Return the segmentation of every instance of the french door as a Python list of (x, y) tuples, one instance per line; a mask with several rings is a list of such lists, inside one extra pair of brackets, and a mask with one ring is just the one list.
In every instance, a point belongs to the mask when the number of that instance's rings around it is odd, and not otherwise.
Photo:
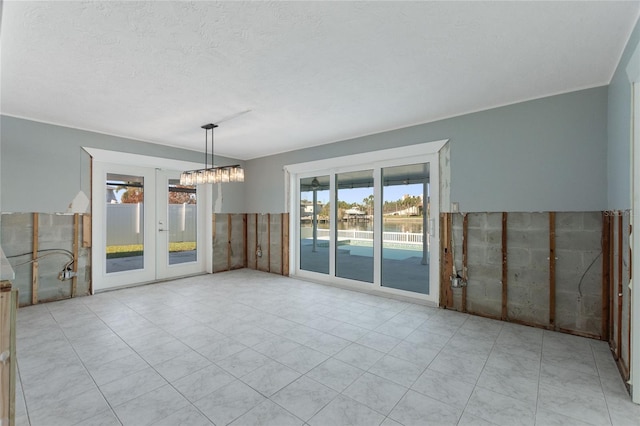
[(100, 162), (93, 162), (93, 250), (92, 255), (93, 287), (96, 291), (190, 275), (205, 272), (206, 268), (205, 232), (206, 204), (205, 186), (185, 186), (179, 184), (179, 171)]
[(424, 146), (388, 150), (288, 166), (292, 217), (290, 235), (295, 235), (290, 246), (292, 271), (290, 273), (301, 277), (369, 290), (414, 297), (437, 303), (439, 292), (439, 243), (438, 239), (439, 197), (439, 159), (437, 151), (442, 144)]

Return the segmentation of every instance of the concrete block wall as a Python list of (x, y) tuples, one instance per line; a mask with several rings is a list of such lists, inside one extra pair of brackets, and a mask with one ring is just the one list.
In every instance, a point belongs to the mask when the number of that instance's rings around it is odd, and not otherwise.
[[(39, 253), (38, 268), (38, 281), (37, 296), (39, 302), (43, 302), (71, 298), (72, 280), (59, 281), (58, 276), (64, 266), (72, 259), (71, 255), (66, 255), (62, 251), (73, 254), (74, 222), (74, 216), (66, 214), (50, 214), (38, 213), (38, 249)], [(25, 263), (32, 259), (33, 243), (33, 213), (2, 213), (1, 228), (0, 234), (3, 239), (0, 243), (14, 268), (16, 275), (13, 285), (18, 289), (20, 306), (32, 305), (32, 263)], [(79, 225), (78, 242), (78, 255), (76, 295), (90, 295), (91, 274), (90, 255), (90, 248), (82, 248), (83, 228)], [(50, 250), (61, 250), (55, 252)], [(11, 257), (26, 254), (18, 257)]]
[(262, 271), (269, 271), (269, 250), (270, 246), (269, 229), (269, 214), (257, 214), (257, 227), (256, 229), (257, 235), (255, 239), (257, 241), (256, 252), (256, 269)]
[[(463, 224), (464, 216), (461, 214), (453, 214), (451, 217), (451, 228), (453, 252), (454, 254), (453, 258), (455, 269), (455, 274), (457, 275), (464, 276), (463, 266)], [(453, 306), (458, 310), (462, 311), (462, 304), (463, 292), (461, 288), (452, 288), (453, 298)], [(446, 276), (450, 276), (454, 274), (453, 270), (449, 271), (445, 271)]]
[(282, 256), (289, 243), (287, 235), (288, 216), (283, 214), (214, 214), (213, 219), (215, 230), (213, 245), (214, 249), (214, 272), (218, 272), (245, 267), (278, 274), (289, 274)]
[[(599, 212), (565, 212), (551, 214), (547, 212), (472, 213), (452, 213), (443, 215), (451, 219), (452, 241), (441, 243), (453, 249), (453, 260), (457, 274), (464, 276), (463, 253), (463, 242), (466, 237), (467, 253), (467, 288), (452, 289), (453, 298), (446, 301), (447, 307), (474, 314), (600, 338), (604, 338), (603, 329), (603, 298), (602, 251), (603, 213)], [(448, 278), (454, 271), (447, 271), (443, 274), (442, 291), (447, 291), (450, 284)], [(506, 249), (506, 262), (503, 269), (503, 217), (505, 217)], [(551, 251), (552, 226), (553, 232), (555, 271), (552, 280)], [(551, 313), (552, 293), (555, 298), (555, 309)], [(463, 229), (465, 215), (467, 222), (466, 236)]]
[(273, 214), (269, 216), (270, 223), (269, 236), (269, 271), (278, 274), (282, 274), (282, 218), (280, 214)]
[(594, 335), (601, 335), (602, 325), (602, 212), (558, 212), (556, 218), (556, 323), (559, 328), (578, 331)]
[(246, 243), (245, 239), (246, 233), (246, 215), (242, 214), (231, 214), (231, 230), (229, 243), (230, 257), (230, 269), (238, 269), (246, 267), (246, 258), (245, 249)]
[(213, 268), (214, 272), (218, 272), (241, 268), (245, 267), (246, 261), (245, 249), (246, 221), (246, 215), (242, 214), (213, 214), (214, 231), (213, 240)]
[(213, 214), (213, 237), (212, 241), (213, 247), (213, 271), (216, 272), (225, 271), (230, 269), (228, 262), (228, 225), (227, 214)]
[[(0, 223), (2, 227), (0, 234), (2, 240), (0, 243), (14, 270), (16, 278), (12, 281), (13, 287), (18, 289), (19, 306), (31, 305), (32, 289), (32, 267), (31, 263), (24, 263), (31, 259), (31, 254), (33, 247), (33, 215), (29, 213), (19, 213), (13, 214), (3, 213)], [(28, 253), (28, 256), (13, 257), (24, 253)]]
[[(501, 245), (502, 213), (474, 213), (469, 215), (468, 222), (468, 264), (467, 311), (473, 313), (500, 318), (502, 307), (502, 286), (501, 282), (502, 268)], [(461, 262), (462, 250), (454, 252), (456, 263)]]
[(550, 247), (549, 232), (549, 213), (509, 213), (507, 221), (507, 257), (508, 261), (507, 290), (507, 314), (509, 319), (537, 325), (547, 325), (549, 316), (549, 251)]
[(247, 214), (247, 222), (246, 220), (247, 228), (247, 266), (252, 269), (257, 269), (257, 256), (256, 252), (258, 244), (257, 239), (257, 233), (258, 229), (257, 216), (259, 215), (253, 214)]

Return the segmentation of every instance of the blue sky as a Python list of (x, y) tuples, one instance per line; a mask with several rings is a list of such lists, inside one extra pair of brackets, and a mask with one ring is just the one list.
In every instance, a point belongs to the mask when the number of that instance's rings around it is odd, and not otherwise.
[[(402, 198), (406, 194), (414, 196), (422, 194), (423, 186), (422, 184), (412, 184), (410, 185), (404, 185), (386, 186), (383, 191), (385, 200), (388, 201), (395, 201)], [(374, 193), (373, 192), (373, 188), (354, 188), (347, 190), (341, 190), (340, 195), (345, 198), (341, 200), (351, 203), (355, 202), (362, 203), (363, 199)], [(329, 190), (318, 191), (318, 201), (320, 201), (324, 204), (329, 202)], [(312, 191), (301, 193), (301, 198), (311, 201), (313, 197)]]

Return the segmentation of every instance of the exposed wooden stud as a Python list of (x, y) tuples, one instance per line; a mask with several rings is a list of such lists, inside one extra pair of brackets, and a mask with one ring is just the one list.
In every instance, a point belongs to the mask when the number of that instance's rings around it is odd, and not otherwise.
[(254, 269), (258, 270), (258, 259), (257, 252), (259, 241), (258, 237), (259, 233), (258, 222), (258, 216), (259, 216), (256, 212), (255, 217), (255, 251), (257, 251), (253, 254), (255, 254), (254, 259), (255, 257), (255, 267)]
[(441, 293), (441, 305), (448, 308), (453, 307), (453, 292), (451, 286), (450, 278), (453, 268), (453, 264), (451, 232), (452, 217), (451, 213), (443, 213), (442, 218), (443, 220), (441, 245), (443, 250), (443, 259)]
[(616, 298), (615, 297), (615, 253), (616, 249), (615, 245), (615, 230), (614, 221), (610, 216), (609, 221), (609, 238), (610, 242), (609, 263), (609, 270), (608, 274), (609, 278), (609, 302), (608, 300), (609, 308), (609, 343), (611, 351), (615, 354), (615, 323), (614, 319), (615, 305)]
[(243, 219), (243, 266), (245, 269), (248, 265), (248, 241), (247, 218), (248, 216), (245, 212), (242, 217)]
[[(631, 331), (632, 327), (631, 318), (631, 304), (632, 290), (630, 289), (627, 291), (629, 292), (628, 309), (629, 314), (627, 319), (628, 321), (628, 326), (627, 330), (628, 334), (627, 339), (628, 344), (627, 345), (627, 351), (628, 349), (627, 358), (628, 362), (631, 363)], [(630, 368), (629, 368), (626, 376), (624, 376), (625, 381), (628, 381), (630, 378)]]
[[(630, 364), (631, 362), (631, 331), (632, 327), (631, 318), (632, 317), (631, 313), (632, 311), (631, 302), (633, 294), (632, 293), (633, 290), (627, 285), (628, 297), (628, 326), (627, 330), (628, 334), (627, 339), (628, 344), (627, 345), (628, 355), (627, 359)], [(632, 251), (631, 249), (632, 225), (633, 224), (629, 223), (629, 238), (626, 240), (629, 242), (628, 253), (628, 277), (630, 281), (632, 278)], [(624, 375), (625, 381), (629, 382), (630, 377), (630, 368), (628, 368), (626, 377)]]
[(507, 320), (508, 318), (507, 302), (508, 298), (508, 282), (507, 284), (508, 276), (507, 253), (507, 231), (508, 213), (504, 212), (502, 214), (502, 279), (502, 311), (501, 316), (502, 320)]
[[(10, 364), (12, 364), (11, 370), (11, 375), (9, 381), (9, 392), (10, 402), (9, 413), (10, 419), (15, 419), (16, 411), (16, 384), (17, 374), (16, 370), (17, 354), (17, 347), (16, 338), (17, 334), (16, 323), (18, 307), (18, 289), (11, 289), (11, 306), (10, 327), (11, 331), (10, 342)], [(10, 425), (14, 425), (11, 422)]]
[[(5, 353), (10, 352), (11, 338), (11, 287), (9, 284), (8, 291), (0, 291), (0, 352)], [(0, 363), (0, 419), (4, 425), (4, 419), (9, 419), (9, 415), (11, 402), (10, 391), (10, 379), (13, 374), (11, 359), (6, 362)]]
[(91, 225), (91, 214), (82, 214), (82, 247), (86, 248), (90, 248), (92, 243), (91, 238), (91, 234), (92, 230)]
[(602, 236), (601, 240), (602, 258), (602, 269), (601, 274), (602, 292), (601, 339), (607, 341), (609, 340), (609, 334), (610, 302), (610, 252), (611, 248), (610, 233), (610, 216), (604, 212), (602, 215)]
[[(468, 282), (468, 215), (465, 213), (463, 216), (462, 257), (463, 255), (462, 263), (463, 261), (463, 278), (466, 284)], [(467, 312), (467, 289), (466, 285), (462, 289), (462, 295), (461, 308), (462, 312)]]
[(0, 292), (0, 353), (7, 356), (0, 364), (0, 424), (14, 425), (15, 415), (15, 394), (16, 372), (16, 353), (15, 330), (15, 324), (17, 305), (17, 290), (12, 289), (10, 282), (2, 282), (2, 288)]
[(228, 225), (227, 234), (227, 270), (232, 270), (231, 265), (232, 267), (231, 261), (231, 257), (232, 249), (231, 251), (232, 229), (232, 216), (231, 214), (227, 214), (227, 227)]
[(267, 272), (271, 272), (271, 214), (267, 212)]
[(617, 309), (618, 307), (617, 316), (617, 347), (616, 351), (619, 357), (621, 357), (622, 345), (622, 304), (623, 300), (622, 296), (623, 292), (623, 221), (622, 215), (617, 215), (618, 229), (618, 258), (617, 295)]
[(289, 251), (289, 213), (283, 213), (282, 216), (282, 275), (289, 276), (289, 270), (290, 266), (289, 257), (290, 252)]
[(216, 273), (215, 258), (216, 234), (216, 213), (212, 213), (212, 247), (213, 245), (212, 252), (212, 273)]
[(77, 282), (78, 280), (77, 275), (78, 271), (79, 249), (79, 214), (75, 212), (73, 219), (73, 270), (72, 268), (74, 274), (72, 278), (71, 293), (72, 298), (76, 296), (77, 290)]
[(31, 303), (34, 305), (38, 303), (38, 277), (39, 273), (38, 269), (38, 253), (39, 249), (38, 245), (39, 241), (39, 213), (33, 213), (33, 224), (32, 247), (32, 289), (31, 287), (32, 293)]
[(446, 213), (441, 213), (439, 219), (440, 223), (439, 230), (440, 235), (439, 236), (440, 246), (439, 248), (441, 253), (440, 260), (440, 283), (439, 302), (439, 306), (446, 307), (446, 298), (445, 294), (447, 285), (445, 271), (447, 267), (447, 262), (446, 257), (448, 250), (448, 246), (446, 242)]
[(549, 212), (549, 324), (551, 327), (555, 327), (556, 305), (556, 234), (555, 230), (556, 220), (555, 212)]

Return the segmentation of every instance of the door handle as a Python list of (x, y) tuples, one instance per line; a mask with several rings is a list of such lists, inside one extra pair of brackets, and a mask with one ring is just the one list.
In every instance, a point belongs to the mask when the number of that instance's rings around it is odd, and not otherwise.
[(167, 229), (160, 229), (157, 231), (164, 232), (169, 232), (169, 230)]

